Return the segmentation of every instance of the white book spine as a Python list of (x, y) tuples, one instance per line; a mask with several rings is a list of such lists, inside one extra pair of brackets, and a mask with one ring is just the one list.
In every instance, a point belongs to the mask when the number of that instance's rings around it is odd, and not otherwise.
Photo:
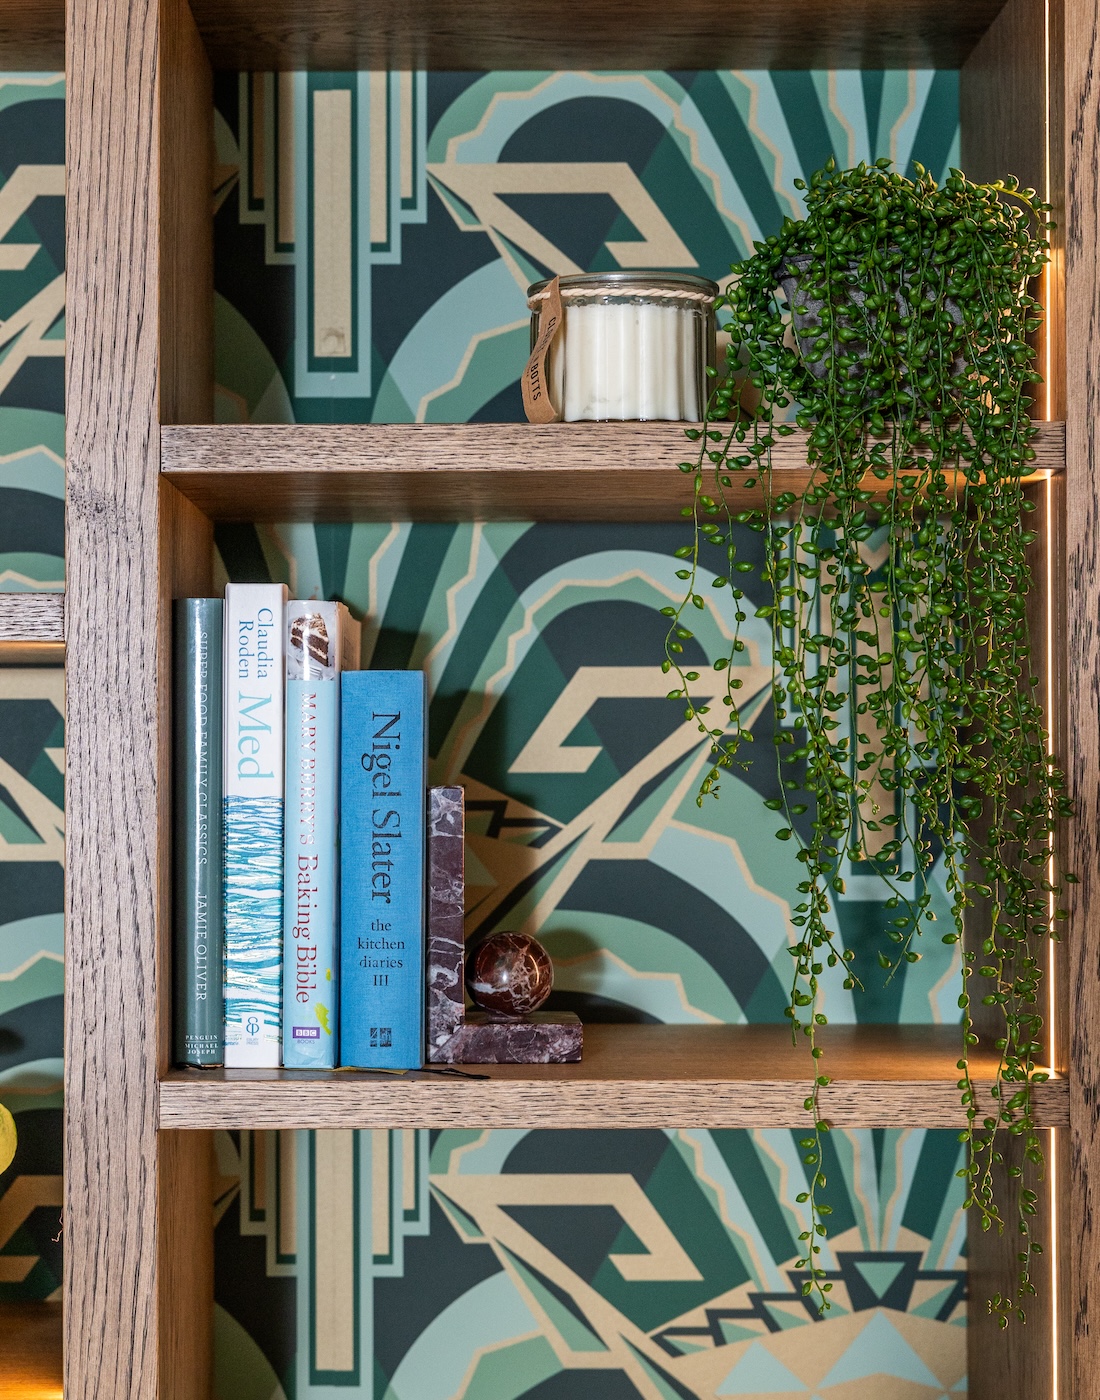
[(228, 584), (226, 590), (224, 640), (223, 760), (225, 805), (225, 1063), (227, 1067), (278, 1067), (281, 1057), (281, 996), (284, 788), (284, 617), (287, 591), (284, 585)]
[(360, 628), (342, 603), (293, 600), (286, 608), (286, 773), (283, 929), (283, 1065), (288, 1068), (333, 1068), (336, 1061), (338, 988), (337, 983), (339, 707), (340, 672), (358, 668)]

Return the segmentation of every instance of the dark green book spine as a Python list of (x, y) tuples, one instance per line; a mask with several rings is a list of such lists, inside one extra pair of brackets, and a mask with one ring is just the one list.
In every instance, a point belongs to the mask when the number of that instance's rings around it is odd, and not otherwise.
[(223, 1064), (223, 973), (224, 939), (222, 867), (222, 730), (223, 602), (219, 599), (177, 599), (174, 606), (174, 909), (175, 977), (174, 1057), (177, 1064), (210, 1067)]

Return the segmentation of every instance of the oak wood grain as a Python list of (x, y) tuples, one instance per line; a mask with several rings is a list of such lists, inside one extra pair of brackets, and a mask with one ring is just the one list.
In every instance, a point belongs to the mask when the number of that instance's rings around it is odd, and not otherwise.
[[(162, 473), (206, 514), (217, 520), (285, 521), (510, 519), (571, 520), (676, 520), (691, 498), (690, 485), (676, 465), (691, 458), (696, 447), (684, 437), (683, 425), (665, 423), (471, 424), (179, 426), (163, 429), (161, 451)], [(805, 435), (797, 432), (774, 448), (773, 465), (782, 490), (802, 491), (811, 479), (805, 460)], [(1037, 474), (1060, 470), (1064, 461), (1062, 425), (1045, 423), (1035, 442)], [(747, 506), (761, 502), (760, 490), (737, 485), (733, 494)], [(869, 477), (868, 489), (881, 486)]]
[(1100, 267), (1096, 244), (1100, 229), (1100, 7), (1095, 0), (1067, 0), (1064, 6), (1065, 218), (1065, 316), (1067, 460), (1071, 472), (1066, 484), (1068, 658), (1068, 750), (1070, 785), (1077, 807), (1077, 818), (1068, 825), (1067, 863), (1080, 879), (1072, 894), (1066, 950), (1070, 966), (1070, 1127), (1072, 1311), (1067, 1323), (1073, 1340), (1073, 1397), (1084, 1400), (1100, 1395), (1100, 985), (1100, 575)]
[(156, 70), (159, 23), (156, 0), (71, 0), (67, 33), (67, 578), (68, 582), (65, 1103), (65, 1393), (76, 1400), (118, 1400), (156, 1395), (158, 1389), (156, 980), (158, 579), (157, 574), (157, 219)]
[(0, 665), (48, 665), (61, 663), (64, 659), (64, 595), (59, 593), (23, 593), (19, 594), (0, 594)]
[(209, 1271), (204, 1262), (211, 1217), (194, 1147), (158, 1139), (158, 1051), (165, 996), (160, 967), (167, 872), (162, 822), (171, 805), (164, 778), (166, 648), (161, 550), (170, 567), (173, 553), (160, 535), (173, 521), (161, 515), (159, 420), (162, 407), (193, 403), (190, 349), (171, 350), (172, 323), (160, 316), (164, 292), (173, 311), (173, 272), (160, 273), (177, 248), (188, 270), (185, 205), (195, 192), (195, 168), (208, 169), (203, 120), (193, 157), (177, 152), (162, 166), (159, 120), (175, 109), (194, 116), (209, 97), (209, 78), (184, 0), (70, 0), (67, 12), (67, 581), (67, 757), (65, 1104), (65, 1390), (70, 1400), (209, 1400)]
[(157, 1174), (159, 1187), (158, 1280), (161, 1304), (158, 1340), (159, 1370), (157, 1400), (210, 1400), (213, 1383), (213, 1302), (214, 1280), (213, 1233), (213, 1140), (210, 1132), (159, 1132), (157, 1139)]
[(579, 69), (852, 68), (957, 67), (998, 12), (1000, 0), (848, 0), (842, 10), (824, 0), (776, 0), (765, 6), (746, 0), (684, 0), (672, 7), (651, 0), (548, 0), (536, 12), (495, 0), (380, 0), (367, 10), (352, 0), (195, 0), (195, 13), (215, 67), (265, 69)]
[(33, 641), (47, 643), (64, 642), (64, 593), (14, 593), (0, 595), (0, 642)]
[[(584, 1057), (580, 1065), (490, 1066), (465, 1067), (468, 1077), (426, 1072), (397, 1076), (348, 1071), (321, 1073), (280, 1071), (171, 1071), (162, 1082), (160, 1105), (162, 1127), (366, 1127), (797, 1127), (805, 1125), (804, 1099), (812, 1072), (805, 1047), (793, 1048), (785, 1026), (704, 1026), (586, 1025)], [(837, 1127), (960, 1127), (965, 1121), (957, 1087), (958, 1027), (862, 1026), (828, 1028), (823, 1037), (826, 1071), (835, 1078), (824, 1097), (826, 1115)], [(1056, 1079), (1038, 1089), (1039, 1112), (1048, 1124), (1065, 1121), (1066, 1084)], [(979, 1079), (992, 1081), (989, 1056), (979, 1061)]]
[[(172, 600), (178, 597), (203, 597), (212, 592), (213, 522), (162, 478), (160, 485), (159, 542), (159, 575), (160, 589), (158, 617), (161, 656), (172, 657)], [(172, 931), (172, 805), (169, 801), (158, 806), (158, 860), (161, 877), (158, 883), (158, 1003), (156, 1048), (158, 1071), (164, 1072), (171, 1060), (173, 974)], [(173, 697), (171, 668), (166, 665), (159, 668), (158, 743), (158, 791), (171, 792), (172, 774)]]
[(161, 423), (203, 423), (213, 418), (214, 375), (213, 360), (213, 201), (214, 105), (211, 67), (186, 2), (162, 8), (158, 128), (161, 172), (161, 226), (166, 239), (159, 265), (160, 417)]
[[(158, 1214), (158, 1286), (160, 1301), (158, 1344), (160, 1400), (208, 1400), (213, 1377), (213, 1239), (211, 1201), (212, 1141), (208, 1133), (162, 1133), (157, 1134)], [(213, 547), (212, 523), (162, 479), (159, 506), (159, 656), (171, 658), (172, 598), (180, 596), (204, 596), (209, 592)], [(169, 1066), (171, 1053), (173, 975), (171, 781), (172, 702), (170, 666), (158, 668), (158, 801), (157, 1035), (148, 1052), (155, 1053), (159, 1072)]]
[(1045, 59), (1044, 44), (1045, 0), (1008, 0), (960, 69), (960, 162), (970, 180), (991, 181), (1015, 174), (1023, 185), (1044, 191), (1046, 158)]
[(3, 0), (0, 10), (0, 71), (61, 72), (65, 65), (65, 23), (64, 0)]

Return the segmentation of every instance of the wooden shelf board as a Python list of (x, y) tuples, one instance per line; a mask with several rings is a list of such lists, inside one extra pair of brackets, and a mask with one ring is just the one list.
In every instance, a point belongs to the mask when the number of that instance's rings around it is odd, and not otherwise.
[[(683, 425), (671, 423), (474, 424), (164, 426), (161, 431), (162, 474), (212, 519), (228, 521), (503, 520), (637, 521), (678, 519), (691, 491), (676, 464), (692, 458), (695, 447), (684, 435)], [(805, 460), (805, 435), (797, 432), (774, 448), (773, 465), (782, 490), (802, 491), (811, 479)], [(1064, 461), (1064, 426), (1059, 423), (1042, 424), (1035, 441), (1037, 478), (1062, 468)], [(759, 489), (737, 488), (747, 507), (761, 502)]]
[[(553, 0), (537, 22), (503, 0), (429, 0), (413, 7), (402, 0), (382, 0), (367, 10), (356, 0), (193, 0), (192, 9), (214, 68), (258, 70), (308, 68), (334, 71), (425, 68), (450, 70), (659, 69), (958, 68), (996, 16), (1004, 0), (854, 0), (841, 14), (824, 0), (779, 0), (765, 7), (748, 0), (689, 0), (674, 8), (655, 0), (604, 0), (596, 6), (579, 0)], [(0, 46), (0, 70), (61, 71), (64, 67), (64, 7), (60, 0), (5, 0)]]
[(60, 593), (16, 593), (0, 595), (0, 665), (57, 664), (64, 660), (64, 595)]
[(3, 0), (0, 22), (0, 71), (63, 72), (65, 67), (65, 23), (64, 0)]
[(683, 0), (673, 7), (656, 0), (552, 0), (535, 14), (501, 0), (428, 0), (412, 6), (404, 0), (379, 0), (368, 8), (353, 0), (192, 0), (192, 8), (215, 67), (261, 69), (319, 68), (328, 70), (435, 68), (454, 70), (515, 69), (685, 69), (958, 67), (1000, 10), (1003, 0), (851, 0), (840, 10), (826, 0), (775, 0), (764, 6), (749, 0)]
[[(807, 1050), (793, 1047), (786, 1026), (702, 1026), (586, 1025), (584, 1060), (575, 1066), (465, 1066), (469, 1078), (431, 1072), (404, 1075), (270, 1070), (171, 1071), (160, 1085), (159, 1125), (163, 1129), (381, 1127), (404, 1128), (475, 1126), (480, 1128), (801, 1127), (807, 1122), (803, 1104), (812, 1072)], [(865, 1026), (827, 1028), (823, 1066), (835, 1081), (825, 1092), (826, 1116), (838, 1127), (962, 1127), (965, 1122), (958, 1089), (959, 1027)], [(1044, 1127), (1067, 1123), (1067, 1085), (1056, 1079), (1036, 1089), (1037, 1114)], [(979, 1081), (992, 1082), (995, 1062), (987, 1055), (975, 1061)]]

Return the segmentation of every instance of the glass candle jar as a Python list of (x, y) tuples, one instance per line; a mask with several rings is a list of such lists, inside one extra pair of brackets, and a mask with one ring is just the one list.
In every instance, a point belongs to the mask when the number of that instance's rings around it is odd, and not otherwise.
[[(551, 403), (563, 421), (600, 420), (649, 420), (700, 421), (707, 391), (706, 367), (714, 362), (715, 344), (714, 303), (719, 286), (704, 277), (674, 272), (610, 272), (560, 277), (562, 324), (550, 345), (547, 376)], [(528, 288), (528, 304), (532, 312), (531, 343), (534, 349), (539, 336), (540, 315), (549, 297), (549, 278)]]

